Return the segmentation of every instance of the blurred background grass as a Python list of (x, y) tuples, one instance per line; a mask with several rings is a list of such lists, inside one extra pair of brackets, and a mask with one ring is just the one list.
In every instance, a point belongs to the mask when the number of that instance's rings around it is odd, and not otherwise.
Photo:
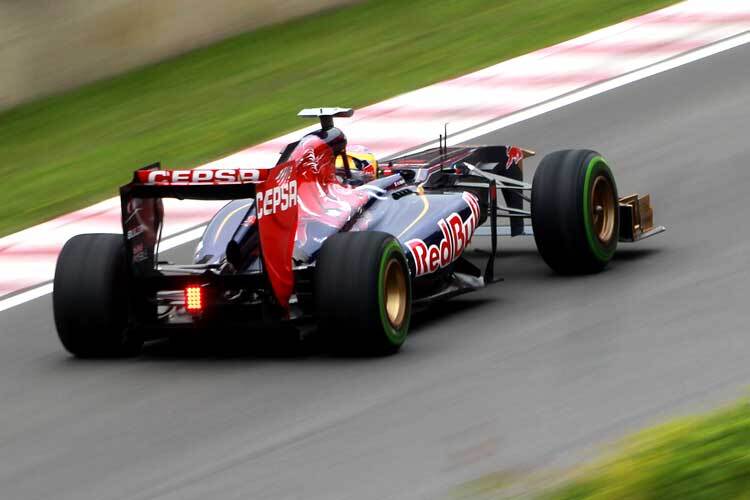
[(294, 114), (303, 106), (336, 105), (359, 107), (579, 35), (675, 2), (672, 0), (413, 0), (379, 0), (327, 12), (241, 35), (171, 60), (0, 113), (0, 174), (3, 180), (3, 202), (0, 206), (0, 234), (5, 234), (115, 195), (117, 186), (127, 181), (135, 168), (158, 160), (171, 167), (192, 167), (305, 125)]
[(607, 448), (606, 456), (565, 473), (553, 470), (500, 470), (480, 477), (455, 487), (446, 498), (454, 500), (489, 500), (514, 499), (563, 500), (750, 500), (750, 400), (744, 399), (733, 404), (704, 414), (674, 419), (638, 432)]
[(613, 457), (586, 469), (568, 484), (541, 496), (540, 500), (630, 500), (669, 499), (692, 500), (716, 499), (729, 500), (750, 499), (750, 402), (744, 400), (738, 404), (703, 416), (678, 420), (644, 431), (625, 441), (622, 450)]

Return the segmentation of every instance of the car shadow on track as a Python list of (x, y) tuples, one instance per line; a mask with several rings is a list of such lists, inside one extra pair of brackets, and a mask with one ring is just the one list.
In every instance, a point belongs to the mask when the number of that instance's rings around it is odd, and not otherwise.
[(619, 247), (613, 258), (614, 261), (627, 262), (640, 260), (646, 258), (655, 256), (662, 253), (662, 249), (654, 248), (641, 248), (629, 247), (623, 248)]
[[(205, 361), (250, 360), (316, 360), (377, 358), (377, 356), (337, 352), (331, 349), (323, 342), (321, 334), (313, 328), (301, 335), (291, 329), (272, 329), (248, 332), (207, 332), (200, 334), (155, 341), (146, 344), (138, 360), (155, 362), (188, 360)], [(506, 302), (503, 297), (513, 293), (514, 288), (522, 284), (526, 287), (539, 287), (553, 282), (560, 286), (564, 281), (581, 279), (586, 277), (562, 277), (557, 275), (546, 266), (534, 248), (507, 248), (499, 250), (495, 264), (495, 273), (502, 281), (478, 292), (440, 301), (418, 309), (412, 317), (410, 336), (429, 335), (431, 331), (437, 331), (441, 322), (464, 318), (468, 315), (477, 316), (485, 307), (502, 308)], [(633, 263), (660, 253), (659, 249), (626, 247), (616, 253), (612, 269), (630, 267)], [(477, 265), (485, 264), (488, 253), (482, 249), (473, 249), (466, 256)]]
[(442, 321), (453, 318), (457, 318), (466, 314), (476, 314), (478, 309), (488, 305), (496, 303), (498, 300), (485, 297), (473, 297), (469, 295), (459, 297), (443, 301), (439, 301), (429, 306), (418, 311), (412, 318), (409, 335), (424, 333), (428, 331), (430, 327), (435, 325)]
[(270, 329), (262, 331), (242, 332), (209, 332), (153, 341), (144, 346), (139, 359), (150, 361), (188, 360), (217, 361), (237, 359), (248, 360), (256, 359), (275, 360), (290, 360), (321, 356), (323, 352), (317, 343), (308, 338), (302, 338), (293, 332), (283, 329)]
[[(243, 333), (212, 332), (160, 340), (147, 343), (138, 359), (149, 361), (189, 360), (216, 361), (236, 359), (283, 360), (322, 359), (358, 359), (379, 357), (365, 353), (339, 352), (325, 344), (322, 334), (313, 328), (301, 335), (292, 329), (272, 329)], [(426, 333), (441, 321), (466, 314), (476, 314), (476, 310), (496, 301), (485, 298), (461, 297), (452, 300), (442, 301), (416, 311), (413, 316), (409, 335), (421, 335)]]
[[(628, 244), (620, 244), (610, 264), (600, 273), (577, 276), (562, 276), (550, 269), (538, 253), (534, 247), (522, 247), (516, 246), (498, 249), (494, 267), (496, 277), (503, 279), (507, 283), (523, 283), (528, 286), (537, 286), (546, 283), (561, 283), (574, 280), (590, 279), (610, 273), (619, 274), (623, 272), (633, 272), (632, 266), (637, 263), (648, 264), (648, 259), (660, 255), (665, 249), (632, 246)], [(489, 251), (483, 248), (474, 248), (466, 255), (474, 265), (484, 269)]]

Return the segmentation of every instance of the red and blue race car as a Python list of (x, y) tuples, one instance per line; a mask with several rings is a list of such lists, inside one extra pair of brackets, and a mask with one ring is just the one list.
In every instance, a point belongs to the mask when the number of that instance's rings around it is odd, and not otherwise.
[[(345, 134), (333, 124), (333, 118), (353, 116), (350, 108), (303, 109), (300, 115), (319, 117), (321, 128), (288, 145), (272, 168), (165, 170), (158, 163), (135, 171), (133, 181), (120, 188), (123, 234), (80, 234), (67, 242), (58, 258), (53, 297), (55, 324), (64, 348), (78, 357), (119, 356), (137, 353), (144, 341), (186, 330), (230, 328), (248, 332), (276, 324), (313, 325), (336, 346), (371, 353), (390, 353), (399, 349), (406, 339), (413, 308), (480, 288), (494, 281), (494, 264), (498, 236), (533, 235), (542, 258), (559, 274), (597, 273), (610, 261), (619, 241), (636, 241), (665, 230), (654, 226), (649, 197), (635, 195), (619, 198), (613, 174), (603, 156), (588, 150), (558, 151), (543, 158), (530, 185), (523, 180), (523, 159), (534, 153), (514, 146), (476, 146), (438, 147), (380, 162), (362, 149), (348, 148)], [(159, 260), (158, 247), (164, 215), (162, 198), (230, 200), (209, 222), (190, 263), (176, 264)], [(490, 237), (491, 255), (482, 270), (463, 255), (478, 231)]]

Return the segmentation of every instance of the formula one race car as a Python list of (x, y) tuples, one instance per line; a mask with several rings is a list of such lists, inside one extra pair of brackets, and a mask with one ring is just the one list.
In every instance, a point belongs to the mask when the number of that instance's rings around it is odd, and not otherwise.
[[(493, 282), (497, 236), (533, 235), (542, 258), (558, 273), (571, 274), (598, 272), (610, 261), (619, 241), (636, 241), (665, 230), (653, 225), (649, 197), (634, 195), (618, 198), (615, 180), (604, 157), (590, 150), (571, 150), (552, 153), (540, 162), (532, 185), (523, 182), (523, 159), (534, 153), (514, 146), (441, 146), (379, 163), (367, 152), (348, 151), (345, 135), (333, 123), (333, 118), (353, 116), (350, 108), (303, 109), (300, 115), (319, 117), (322, 128), (287, 146), (273, 168), (165, 170), (156, 164), (136, 170), (132, 182), (120, 188), (123, 234), (88, 234), (72, 237), (61, 250), (55, 275), (53, 301), (56, 327), (64, 347), (78, 357), (135, 354), (146, 339), (204, 328), (258, 329), (277, 324), (314, 324), (333, 345), (370, 353), (389, 353), (398, 350), (406, 338), (413, 307), (481, 288)], [(179, 265), (161, 261), (157, 253), (163, 219), (162, 198), (230, 200), (208, 223), (190, 264)], [(462, 255), (479, 227), (486, 223), (492, 251), (483, 271)], [(509, 218), (509, 225), (498, 225), (498, 218)]]

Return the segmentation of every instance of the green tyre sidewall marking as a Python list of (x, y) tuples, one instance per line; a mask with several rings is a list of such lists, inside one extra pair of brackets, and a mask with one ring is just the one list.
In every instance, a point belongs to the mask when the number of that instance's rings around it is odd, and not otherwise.
[(609, 178), (615, 188), (614, 179), (605, 160), (600, 156), (594, 156), (587, 165), (583, 191), (583, 207), (584, 229), (588, 246), (595, 258), (602, 262), (608, 262), (612, 257), (615, 251), (615, 246), (611, 249), (607, 249), (603, 247), (594, 233), (593, 222), (589, 208), (590, 204), (592, 182), (597, 172), (603, 170), (609, 174)]
[[(387, 317), (385, 301), (383, 300), (384, 294), (384, 287), (385, 271), (390, 257), (395, 253), (403, 256), (401, 248), (397, 241), (391, 240), (385, 247), (380, 261), (378, 283), (378, 299), (381, 323), (388, 342), (394, 346), (400, 346), (405, 340), (409, 325), (411, 313), (409, 304), (407, 304), (407, 313), (403, 325), (398, 330), (393, 327)], [(409, 278), (407, 273), (407, 287), (409, 287)], [(403, 266), (404, 258), (401, 263)]]

